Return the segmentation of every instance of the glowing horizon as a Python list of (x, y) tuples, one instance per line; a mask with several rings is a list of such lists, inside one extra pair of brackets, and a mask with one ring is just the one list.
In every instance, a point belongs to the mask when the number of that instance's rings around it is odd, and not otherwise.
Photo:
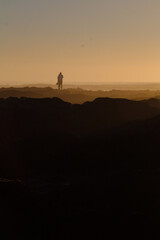
[(160, 2), (157, 0), (98, 0), (53, 0), (6, 0), (0, 3), (0, 22), (1, 40), (0, 49), (1, 53), (0, 58), (0, 84), (14, 84), (55, 83), (58, 72), (63, 71), (65, 83), (87, 83), (98, 82), (102, 83), (113, 82), (160, 82), (160, 34), (159, 30), (160, 24)]

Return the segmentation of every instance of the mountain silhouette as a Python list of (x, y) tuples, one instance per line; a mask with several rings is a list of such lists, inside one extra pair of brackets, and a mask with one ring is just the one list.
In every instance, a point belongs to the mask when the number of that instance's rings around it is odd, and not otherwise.
[(57, 98), (49, 99), (33, 99), (23, 98), (19, 99), (15, 98), (10, 98), (6, 99), (0, 99), (0, 117), (1, 137), (1, 141), (7, 141), (13, 138), (30, 137), (34, 135), (48, 134), (51, 135), (55, 133), (65, 133), (77, 135), (92, 133), (97, 132), (132, 121), (137, 120), (151, 118), (159, 114), (160, 110), (155, 104), (151, 104), (150, 100), (146, 101), (133, 101), (122, 99), (115, 99), (101, 98), (97, 99), (92, 102), (87, 102), (81, 105), (67, 103)]
[(138, 101), (122, 99), (99, 98), (83, 104), (73, 104), (65, 102), (58, 98), (47, 99), (15, 98), (0, 99), (0, 151), (1, 155), (0, 162), (0, 203), (3, 220), (0, 232), (3, 239), (56, 239), (73, 238), (77, 240), (82, 239), (97, 239), (97, 235), (102, 239), (116, 239), (120, 237), (127, 239), (156, 239), (160, 237), (159, 224), (160, 198), (159, 184), (160, 180), (160, 154), (159, 147), (160, 125), (160, 113), (159, 100), (153, 99)]

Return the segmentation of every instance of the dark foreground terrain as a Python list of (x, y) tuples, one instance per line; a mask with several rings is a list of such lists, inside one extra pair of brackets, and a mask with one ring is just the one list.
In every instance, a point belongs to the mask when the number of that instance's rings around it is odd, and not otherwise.
[(1, 214), (0, 239), (27, 239), (43, 239), (47, 240), (54, 239), (71, 239), (75, 240), (88, 239), (156, 239), (160, 239), (160, 146), (160, 101), (155, 99), (140, 101), (133, 101), (122, 99), (99, 98), (91, 102), (87, 102), (81, 105), (67, 103), (57, 98), (49, 99), (7, 98), (9, 99), (0, 99), (0, 178), (0, 210)]

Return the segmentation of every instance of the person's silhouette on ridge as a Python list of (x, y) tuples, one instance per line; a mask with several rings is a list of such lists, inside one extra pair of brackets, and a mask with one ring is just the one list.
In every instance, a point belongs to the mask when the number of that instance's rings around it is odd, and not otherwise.
[(57, 83), (59, 91), (61, 89), (62, 89), (63, 80), (63, 76), (61, 72), (60, 72), (57, 78), (58, 82)]

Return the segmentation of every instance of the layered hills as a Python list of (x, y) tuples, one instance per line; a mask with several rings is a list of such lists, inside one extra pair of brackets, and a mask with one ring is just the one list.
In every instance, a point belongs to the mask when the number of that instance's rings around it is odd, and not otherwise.
[(0, 98), (16, 97), (18, 98), (22, 97), (33, 98), (51, 98), (56, 97), (60, 98), (64, 101), (66, 101), (72, 103), (81, 104), (87, 101), (92, 101), (97, 98), (101, 97), (102, 98), (124, 98), (132, 100), (141, 100), (145, 99), (154, 98), (158, 96), (160, 96), (160, 91), (158, 90), (129, 90), (125, 89), (117, 90), (113, 88), (112, 91), (109, 87), (108, 91), (96, 90), (94, 91), (90, 90), (86, 90), (79, 88), (70, 88), (59, 91), (50, 87), (25, 87), (17, 88), (13, 87), (7, 88), (0, 88)]

